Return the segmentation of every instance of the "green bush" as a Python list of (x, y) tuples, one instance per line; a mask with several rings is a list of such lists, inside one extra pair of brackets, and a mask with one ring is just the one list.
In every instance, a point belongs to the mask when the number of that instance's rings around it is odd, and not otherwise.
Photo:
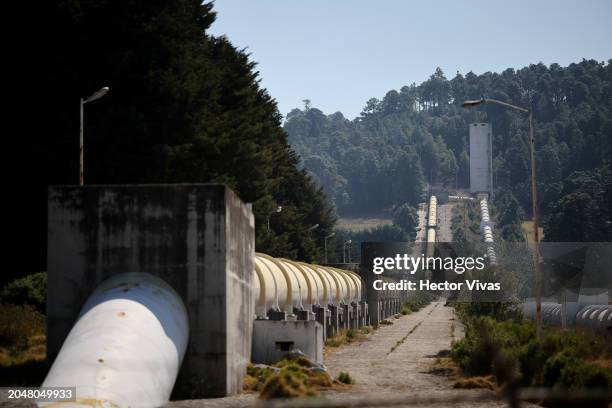
[(403, 303), (400, 312), (403, 316), (417, 311), (421, 309), (430, 303), (434, 299), (434, 295), (424, 291), (420, 291), (411, 294), (408, 300)]
[(535, 331), (532, 324), (511, 321), (497, 322), (492, 317), (479, 317), (471, 320), (466, 326), (465, 337), (455, 343), (451, 352), (452, 358), (467, 375), (485, 375), (490, 374), (494, 371), (493, 362), (496, 350), (502, 352), (506, 362), (511, 364), (512, 369), (515, 365), (520, 347), (535, 338)]
[(523, 320), (523, 316), (521, 311), (517, 304), (510, 302), (470, 302), (466, 303), (459, 303), (454, 305), (455, 309), (462, 320), (470, 319), (474, 317), (487, 316), (499, 321), (511, 320), (519, 322)]
[(0, 303), (8, 303), (16, 305), (22, 305), (26, 304), (31, 305), (41, 312), (45, 312), (46, 304), (47, 276), (46, 272), (39, 272), (14, 280), (5, 286), (0, 293)]
[(465, 337), (454, 344), (450, 356), (466, 375), (482, 375), (495, 374), (500, 383), (505, 382), (510, 374), (516, 374), (523, 386), (542, 386), (563, 388), (606, 387), (612, 386), (612, 370), (588, 362), (598, 358), (610, 358), (612, 347), (598, 337), (581, 333), (563, 331), (553, 328), (545, 328), (540, 339), (536, 339), (534, 326), (531, 322), (497, 321), (492, 317), (480, 317), (467, 319)]
[(543, 385), (556, 388), (563, 389), (598, 388), (612, 388), (612, 374), (611, 370), (588, 363), (576, 357), (569, 356), (565, 354), (559, 354), (547, 360), (543, 368)]
[(348, 372), (340, 372), (337, 378), (338, 381), (345, 384), (352, 384), (354, 383), (354, 379), (352, 378)]

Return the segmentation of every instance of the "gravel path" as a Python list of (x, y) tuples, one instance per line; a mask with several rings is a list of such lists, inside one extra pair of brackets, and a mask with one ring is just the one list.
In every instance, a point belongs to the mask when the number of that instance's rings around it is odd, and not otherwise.
[[(414, 395), (423, 398), (456, 398), (464, 396), (475, 398), (482, 396), (494, 398), (493, 392), (486, 390), (456, 390), (452, 388), (452, 380), (443, 376), (431, 374), (431, 368), (439, 353), (449, 349), (453, 340), (463, 337), (463, 325), (455, 318), (454, 309), (444, 306), (444, 302), (434, 302), (418, 312), (400, 318), (391, 326), (383, 326), (372, 335), (370, 339), (354, 346), (350, 345), (329, 355), (326, 364), (331, 374), (335, 376), (341, 371), (348, 371), (356, 383), (344, 390), (327, 392), (326, 396), (331, 399), (347, 399), (362, 400), (368, 398), (373, 398), (381, 400), (409, 398)], [(502, 401), (489, 400), (480, 402), (471, 401), (461, 402), (423, 404), (418, 407), (502, 407), (507, 405)]]

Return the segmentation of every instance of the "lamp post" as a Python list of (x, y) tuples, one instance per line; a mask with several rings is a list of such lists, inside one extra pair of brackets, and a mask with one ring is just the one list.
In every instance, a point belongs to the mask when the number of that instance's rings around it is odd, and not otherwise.
[(333, 232), (328, 235), (324, 237), (324, 248), (325, 262), (327, 265), (328, 261), (327, 242), (327, 240), (335, 235), (335, 233)]
[(97, 91), (86, 99), (80, 98), (80, 120), (79, 159), (79, 185), (84, 185), (84, 105), (87, 103), (92, 102), (103, 97), (109, 91), (109, 87), (103, 87)]
[(352, 240), (347, 240), (343, 245), (343, 263), (346, 263), (346, 248), (348, 244), (349, 246), (349, 263), (350, 261), (350, 245), (352, 244)]
[(269, 214), (267, 218), (267, 231), (270, 231), (270, 219), (271, 215), (272, 215), (276, 213), (280, 213), (282, 210), (282, 206), (278, 206), (275, 210), (270, 213)]
[(535, 145), (533, 119), (533, 114), (531, 110), (510, 104), (499, 100), (486, 98), (482, 98), (478, 100), (470, 100), (466, 101), (461, 105), (465, 108), (469, 108), (488, 103), (496, 104), (528, 114), (529, 130), (530, 138), (531, 184), (532, 207), (533, 217), (533, 231), (535, 251), (534, 252), (534, 275), (535, 280), (534, 288), (536, 303), (536, 332), (539, 339), (542, 328), (541, 303), (541, 278), (539, 260), (539, 233), (538, 229), (539, 221), (537, 201), (536, 178)]

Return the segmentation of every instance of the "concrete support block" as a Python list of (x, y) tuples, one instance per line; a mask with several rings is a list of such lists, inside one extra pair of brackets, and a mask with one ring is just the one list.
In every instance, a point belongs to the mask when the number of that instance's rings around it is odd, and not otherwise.
[(280, 311), (272, 310), (272, 309), (268, 311), (267, 316), (269, 320), (279, 321), (280, 320), (285, 320), (287, 319), (287, 315), (285, 311)]
[(368, 306), (367, 302), (361, 300), (360, 305), (361, 306), (360, 311), (361, 311), (360, 316), (359, 326), (366, 326), (370, 324), (368, 314), (369, 313)]
[(328, 337), (332, 337), (336, 335), (340, 329), (340, 312), (341, 314), (340, 308), (335, 305), (331, 304), (329, 305), (330, 315), (330, 326), (328, 332), (330, 333)]
[(342, 329), (348, 330), (350, 327), (349, 328), (350, 316), (350, 306), (347, 304), (343, 304), (341, 305), (342, 313), (342, 317), (341, 315), (342, 321)]
[(294, 313), (297, 317), (297, 320), (315, 320), (315, 314), (309, 310), (305, 309), (300, 309), (294, 308)]
[(350, 325), (352, 329), (358, 329), (360, 326), (359, 320), (360, 310), (360, 306), (357, 302), (352, 302), (351, 304), (352, 314), (351, 321), (351, 325)]
[(326, 308), (314, 305), (313, 307), (313, 311), (315, 315), (315, 321), (316, 321), (320, 324), (321, 324), (323, 331), (323, 338), (325, 339), (327, 338), (327, 334), (326, 332), (328, 316), (329, 314)]
[(127, 272), (146, 272), (165, 281), (179, 294), (188, 310), (189, 322), (189, 343), (173, 395), (193, 397), (224, 396), (241, 392), (247, 364), (250, 360), (254, 303), (252, 288), (254, 264), (254, 219), (250, 205), (245, 205), (227, 186), (216, 184), (178, 184), (165, 185), (58, 186), (48, 189), (48, 259), (47, 348), (50, 359), (57, 354), (86, 299), (102, 281), (116, 274)]
[(253, 363), (269, 364), (273, 364), (279, 361), (285, 355), (289, 352), (295, 349), (299, 349), (309, 360), (322, 364), (323, 362), (323, 347), (324, 343), (323, 328), (319, 323), (313, 320), (282, 321), (260, 320), (253, 321), (253, 342), (252, 359)]

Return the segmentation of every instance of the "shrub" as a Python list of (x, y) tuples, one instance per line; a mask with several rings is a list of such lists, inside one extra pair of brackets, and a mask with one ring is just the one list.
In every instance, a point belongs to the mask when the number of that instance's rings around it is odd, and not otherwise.
[(26, 349), (29, 345), (30, 337), (37, 335), (45, 334), (45, 316), (30, 305), (18, 305), (0, 304), (0, 347), (7, 347), (21, 349)]
[(19, 278), (6, 285), (0, 293), (0, 303), (8, 303), (16, 305), (22, 305), (27, 304), (33, 306), (41, 312), (45, 312), (46, 302), (47, 276), (46, 272), (40, 272), (20, 278)]
[(575, 357), (569, 356), (565, 354), (559, 354), (547, 360), (543, 368), (543, 385), (550, 387), (565, 389), (588, 388), (612, 388), (612, 374), (611, 370), (588, 363)]
[(340, 372), (337, 378), (338, 381), (345, 384), (354, 384), (354, 380), (350, 375), (348, 372)]
[(466, 303), (459, 303), (454, 305), (457, 312), (463, 321), (464, 320), (475, 317), (480, 317), (485, 316), (490, 317), (498, 321), (512, 320), (520, 323), (524, 319), (521, 311), (517, 304), (512, 302), (468, 302)]
[(536, 338), (534, 325), (528, 322), (506, 321), (497, 321), (489, 316), (467, 319), (465, 337), (454, 344), (450, 355), (465, 375), (482, 375), (495, 374), (500, 385), (506, 382), (510, 375), (516, 374), (524, 386), (542, 386), (563, 388), (612, 387), (612, 369), (589, 362), (598, 358), (607, 359), (612, 353), (612, 348), (598, 337), (581, 333), (563, 331), (553, 328), (545, 328), (540, 339)]

